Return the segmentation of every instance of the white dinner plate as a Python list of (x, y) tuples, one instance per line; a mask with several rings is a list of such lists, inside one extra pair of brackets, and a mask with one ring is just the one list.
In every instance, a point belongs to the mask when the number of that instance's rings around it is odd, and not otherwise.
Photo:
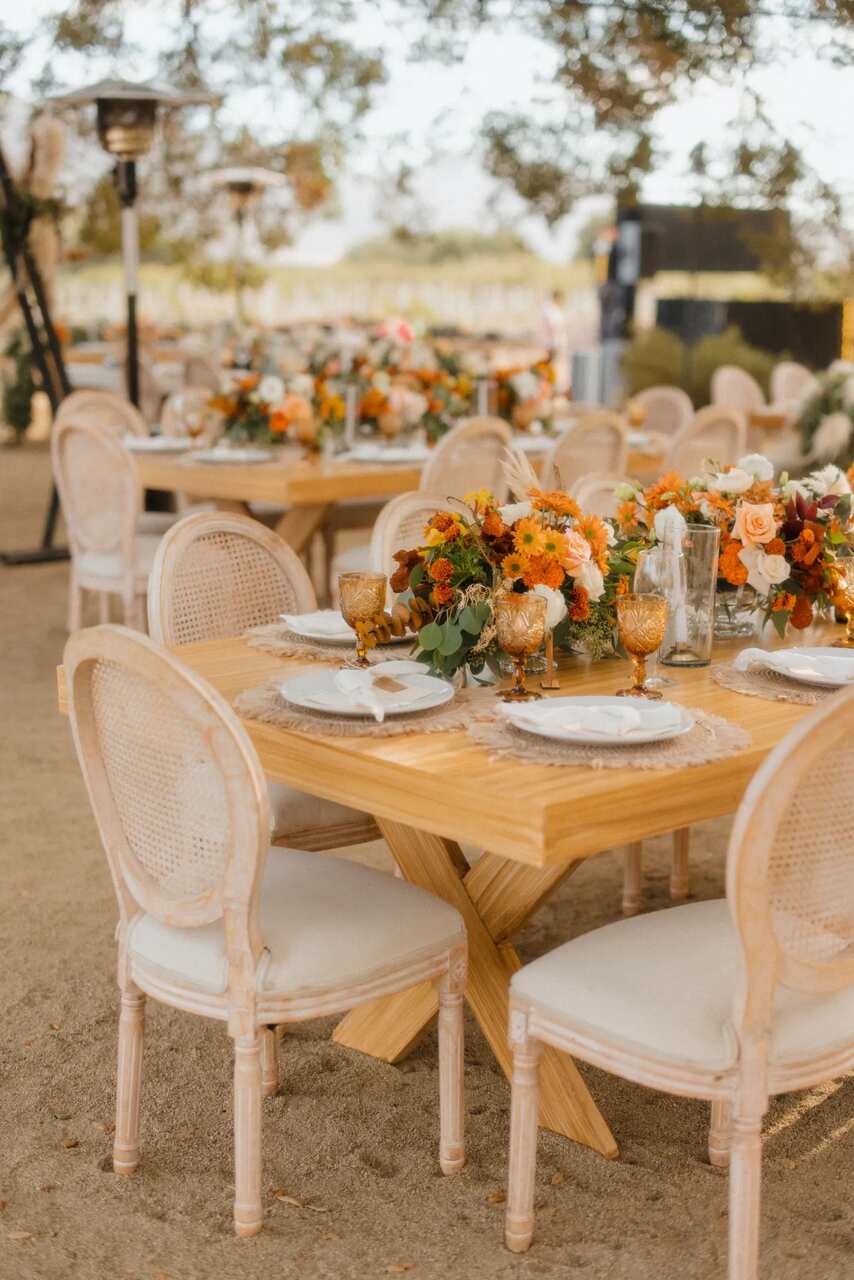
[(530, 703), (500, 703), (499, 712), (515, 727), (535, 735), (569, 743), (626, 746), (671, 739), (687, 733), (695, 723), (694, 716), (683, 707), (667, 702), (654, 702), (643, 698), (592, 695), (558, 697)]
[(805, 646), (786, 649), (769, 651), (763, 655), (764, 662), (770, 669), (798, 682), (828, 688), (840, 688), (854, 684), (854, 650), (824, 646)]
[[(355, 642), (355, 632), (344, 620), (339, 610), (319, 610), (303, 615), (280, 614), (281, 619), (294, 634), (313, 641), (333, 645), (353, 646)], [(404, 634), (403, 636), (392, 636), (389, 643), (412, 643), (414, 636)]]
[(244, 448), (237, 448), (203, 450), (194, 455), (194, 461), (210, 464), (231, 464), (260, 463), (270, 461), (274, 456), (269, 450), (248, 447)]
[[(414, 663), (389, 662), (376, 665), (371, 671), (375, 679), (389, 675), (407, 687), (406, 695), (375, 689), (386, 716), (401, 716), (441, 706), (451, 701), (455, 695), (453, 687), (445, 681), (413, 670)], [(336, 669), (326, 668), (295, 676), (281, 683), (278, 690), (283, 699), (291, 705), (315, 712), (359, 718), (371, 718), (371, 713), (362, 705), (357, 705), (335, 686)], [(412, 692), (421, 693), (419, 697), (412, 698)]]
[(188, 436), (147, 436), (125, 435), (123, 439), (124, 446), (131, 452), (149, 453), (176, 453), (185, 452), (192, 447), (192, 439)]
[(431, 453), (426, 445), (419, 444), (409, 445), (384, 445), (379, 443), (365, 442), (354, 446), (348, 453), (340, 455), (337, 461), (348, 461), (356, 463), (381, 463), (403, 465), (417, 465), (427, 461)]

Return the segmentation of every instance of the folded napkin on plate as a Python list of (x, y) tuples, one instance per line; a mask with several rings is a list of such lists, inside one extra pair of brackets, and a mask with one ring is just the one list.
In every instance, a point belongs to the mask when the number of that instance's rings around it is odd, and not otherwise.
[(579, 731), (607, 736), (630, 736), (635, 733), (664, 730), (671, 727), (676, 728), (681, 722), (681, 712), (675, 705), (666, 704), (659, 707), (646, 707), (641, 710), (631, 706), (589, 706), (544, 708), (540, 713), (522, 710), (515, 713), (512, 717), (515, 721), (526, 726), (539, 727), (546, 725), (569, 732)]
[(297, 615), (281, 614), (281, 619), (290, 627), (296, 622), (301, 631), (311, 631), (319, 637), (334, 639), (352, 639), (355, 633), (344, 620), (342, 614), (336, 610), (317, 610), (312, 612)]
[(838, 656), (801, 654), (796, 650), (767, 651), (753, 647), (742, 650), (732, 663), (735, 670), (745, 672), (756, 666), (773, 669), (784, 674), (801, 675), (818, 675), (846, 682), (854, 681), (854, 655), (849, 657), (842, 654)]
[(311, 702), (334, 709), (339, 706), (341, 693), (354, 707), (362, 708), (372, 715), (378, 724), (383, 722), (389, 703), (393, 703), (395, 707), (408, 706), (424, 699), (426, 695), (425, 688), (409, 685), (397, 691), (387, 691), (377, 686), (376, 681), (395, 677), (388, 677), (381, 666), (371, 671), (344, 669), (334, 674), (334, 683), (337, 693), (319, 693), (311, 695)]

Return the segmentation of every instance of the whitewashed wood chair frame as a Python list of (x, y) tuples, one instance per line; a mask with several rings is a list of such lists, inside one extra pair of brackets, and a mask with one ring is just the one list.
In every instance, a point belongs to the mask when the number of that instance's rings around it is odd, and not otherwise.
[[(162, 539), (150, 575), (148, 601), (150, 635), (167, 648), (201, 641), (242, 636), (250, 627), (275, 622), (281, 613), (312, 612), (317, 606), (313, 585), (299, 557), (278, 535), (259, 522), (237, 513), (204, 512), (182, 518)], [(379, 833), (373, 818), (342, 805), (301, 797), (306, 807), (305, 824), (275, 835), (290, 847), (317, 850), (336, 848), (376, 839)], [(296, 809), (294, 789), (273, 784), (276, 810), (283, 804)], [(318, 821), (313, 818), (315, 808), (322, 816)]]
[(94, 389), (82, 389), (71, 392), (61, 403), (57, 411), (55, 425), (70, 417), (88, 422), (120, 437), (126, 434), (147, 437), (150, 433), (144, 418), (130, 400), (116, 392)]
[(711, 405), (698, 411), (691, 422), (673, 437), (666, 463), (666, 470), (676, 470), (688, 478), (702, 473), (704, 460), (708, 458), (720, 464), (734, 464), (746, 451), (747, 430), (744, 415), (737, 410)]
[(799, 402), (810, 388), (817, 385), (815, 375), (804, 365), (794, 361), (779, 361), (772, 370), (770, 384), (771, 400), (773, 404), (787, 404)]
[(139, 533), (142, 493), (133, 461), (117, 436), (68, 414), (55, 423), (51, 439), (52, 465), (68, 532), (71, 556), (67, 629), (72, 633), (82, 625), (83, 591), (98, 593), (100, 620), (107, 621), (110, 595), (119, 595), (125, 623), (144, 630), (148, 572), (144, 565), (153, 557), (156, 534)]
[[(466, 942), (462, 919), (450, 945), (446, 936), (395, 966), (345, 985), (318, 984), (287, 995), (259, 980), (266, 952), (259, 912), (270, 816), (264, 775), (248, 735), (226, 701), (194, 673), (147, 638), (110, 625), (76, 633), (67, 644), (64, 659), (74, 742), (118, 897), (118, 983), (121, 993), (113, 1167), (118, 1174), (132, 1175), (140, 1162), (139, 1125), (145, 996), (181, 1010), (226, 1022), (234, 1045), (235, 1230), (241, 1237), (257, 1234), (262, 1225), (261, 1172), (262, 1096), (278, 1090), (276, 1025), (332, 1015), (430, 980), (439, 986), (440, 1162), (443, 1172), (454, 1173), (463, 1165), (463, 997), (466, 979)], [(187, 932), (223, 921), (227, 976), (223, 992), (208, 991), (139, 960), (133, 931), (143, 918)], [(316, 859), (318, 877), (336, 874), (329, 859)], [(396, 894), (412, 888), (394, 880)]]
[(761, 387), (754, 377), (747, 371), (737, 366), (724, 365), (719, 367), (713, 372), (710, 383), (711, 404), (740, 411), (745, 415), (765, 407), (766, 399)]
[(222, 388), (222, 372), (212, 358), (199, 353), (192, 353), (185, 359), (183, 367), (184, 382), (186, 386), (205, 386), (211, 394), (218, 394)]
[[(627, 1045), (511, 989), (509, 1035), (514, 1057), (506, 1240), (513, 1251), (526, 1250), (532, 1238), (537, 1125), (538, 1061), (545, 1043), (626, 1079), (679, 1096), (711, 1101), (710, 1163), (729, 1167), (729, 1280), (757, 1280), (758, 1262), (762, 1120), (772, 1095), (808, 1088), (854, 1069), (854, 998), (841, 1005), (826, 1003), (854, 987), (854, 693), (848, 690), (808, 715), (769, 755), (748, 787), (734, 822), (727, 859), (727, 911), (720, 916), (720, 945), (736, 954), (730, 1018), (714, 1029), (726, 1041), (728, 1064), (703, 1065), (686, 1054), (679, 1062), (673, 1049), (656, 1055), (646, 1044)], [(628, 921), (597, 930), (611, 954), (624, 955), (626, 968), (643, 965), (644, 951), (623, 941), (640, 921)], [(772, 1039), (781, 1012), (774, 1002), (783, 992), (805, 1017), (778, 1049)], [(568, 981), (589, 981), (568, 943), (562, 961)], [(675, 908), (665, 914), (670, 924), (699, 907), (716, 909), (716, 903)], [(686, 918), (679, 947), (690, 954), (697, 940)], [(672, 973), (680, 972), (680, 949), (672, 948), (663, 958)]]
[(576, 481), (570, 488), (570, 493), (585, 513), (597, 515), (605, 519), (614, 518), (619, 503), (615, 496), (616, 486), (625, 481), (627, 476), (620, 474), (591, 472)]
[(597, 410), (583, 415), (566, 427), (544, 456), (541, 471), (543, 486), (550, 489), (556, 485), (568, 490), (589, 474), (625, 474), (628, 461), (627, 427), (620, 415), (610, 410)]
[(694, 414), (694, 406), (688, 394), (680, 387), (665, 385), (655, 385), (639, 392), (632, 396), (632, 401), (646, 410), (647, 416), (640, 429), (644, 431), (657, 432), (669, 438), (690, 422)]
[(507, 499), (507, 482), (502, 469), (502, 459), (512, 440), (511, 427), (500, 418), (483, 416), (465, 419), (452, 428), (436, 445), (423, 469), (419, 488), (421, 492), (461, 499), (469, 492), (488, 489), (500, 504)]

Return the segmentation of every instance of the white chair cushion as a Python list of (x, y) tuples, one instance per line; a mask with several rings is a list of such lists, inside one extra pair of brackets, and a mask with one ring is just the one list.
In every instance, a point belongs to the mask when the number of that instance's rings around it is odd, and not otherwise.
[[(633, 918), (600, 928), (569, 942), (523, 968), (512, 977), (513, 993), (552, 1013), (595, 1042), (648, 1056), (665, 1064), (684, 1065), (714, 1072), (733, 1067), (738, 1054), (732, 1015), (737, 968), (737, 937), (725, 899), (686, 905)], [(812, 995), (777, 987), (769, 1058), (772, 1064), (791, 1065), (854, 1042), (854, 987), (830, 994)]]
[[(275, 847), (269, 850), (261, 893), (260, 918), (267, 954), (258, 971), (258, 990), (292, 997), (326, 989), (342, 988), (369, 981), (382, 973), (451, 947), (466, 937), (462, 919), (453, 907), (423, 890), (390, 875), (325, 855)], [(227, 963), (223, 922), (194, 928), (171, 927), (145, 914), (131, 927), (128, 946), (134, 973), (144, 979), (145, 973), (205, 992), (222, 994), (227, 988)]]
[[(76, 557), (75, 566), (81, 578), (89, 576), (100, 579), (112, 578), (120, 579), (123, 572), (123, 562), (120, 553), (84, 553)], [(135, 540), (135, 576), (142, 588), (146, 586), (160, 540), (160, 535), (153, 533), (142, 533)]]
[(270, 782), (268, 787), (272, 816), (272, 833), (275, 838), (286, 838), (290, 834), (310, 828), (334, 826), (365, 821), (366, 815), (346, 806), (299, 791), (285, 784)]

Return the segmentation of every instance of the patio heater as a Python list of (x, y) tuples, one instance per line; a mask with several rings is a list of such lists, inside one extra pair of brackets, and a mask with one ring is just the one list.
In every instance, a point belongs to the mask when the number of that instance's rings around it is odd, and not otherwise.
[(237, 240), (235, 260), (235, 309), (238, 326), (243, 327), (246, 319), (243, 293), (245, 284), (246, 238), (246, 221), (248, 211), (261, 197), (266, 189), (285, 186), (288, 180), (285, 175), (262, 167), (242, 166), (232, 166), (211, 171), (208, 177), (213, 185), (226, 191), (237, 228)]
[(120, 80), (103, 80), (93, 85), (52, 99), (57, 105), (82, 106), (94, 103), (96, 107), (98, 135), (102, 146), (116, 161), (116, 183), (121, 205), (121, 230), (127, 322), (127, 383), (129, 400), (139, 406), (139, 362), (137, 316), (139, 249), (138, 219), (136, 206), (137, 188), (136, 161), (150, 151), (154, 138), (158, 108), (176, 108), (212, 103), (211, 95), (201, 92), (180, 92), (152, 82), (137, 83)]

